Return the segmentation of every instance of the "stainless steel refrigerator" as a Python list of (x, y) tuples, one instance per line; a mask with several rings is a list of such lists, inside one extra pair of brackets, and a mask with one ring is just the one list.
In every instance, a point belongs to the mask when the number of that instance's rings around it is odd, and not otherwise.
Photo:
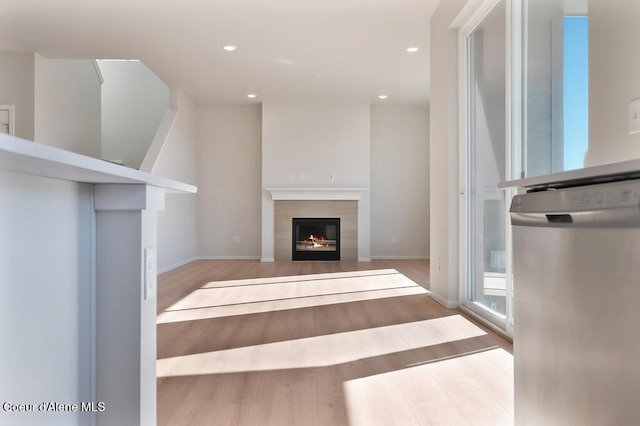
[(621, 163), (511, 182), (501, 187), (517, 186), (528, 191), (513, 198), (510, 211), (513, 230), (514, 256), (514, 324), (515, 412), (516, 425), (640, 425), (640, 171), (640, 161)]

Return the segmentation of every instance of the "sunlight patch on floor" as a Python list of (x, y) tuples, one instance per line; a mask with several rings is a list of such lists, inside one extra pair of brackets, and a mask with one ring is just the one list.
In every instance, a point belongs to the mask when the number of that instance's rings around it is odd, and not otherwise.
[(158, 324), (258, 313), (360, 301), (420, 294), (427, 294), (428, 291), (394, 269), (347, 272), (308, 275), (211, 282), (194, 291), (158, 315)]
[(180, 311), (170, 311), (161, 313), (156, 320), (158, 324), (226, 317), (230, 316), (252, 314), (318, 306), (362, 301), (396, 297), (408, 296), (428, 293), (425, 289), (419, 286), (406, 287), (348, 293), (344, 293), (268, 301), (199, 308)]
[(484, 351), (476, 352), (395, 371), (348, 381), (343, 384), (349, 418), (349, 425), (354, 426), (378, 424), (420, 425), (429, 424), (458, 425), (513, 425), (513, 356), (502, 348), (495, 347)]
[(427, 320), (393, 325), (258, 345), (162, 359), (157, 361), (157, 377), (202, 375), (255, 371), (279, 370), (328, 366), (425, 347), (486, 335), (487, 333), (460, 315), (453, 315)]
[(243, 279), (234, 280), (212, 281), (202, 286), (202, 288), (221, 287), (252, 285), (274, 284), (310, 281), (328, 279), (347, 278), (380, 275), (400, 274), (396, 269), (376, 269), (374, 270), (367, 270), (340, 272), (284, 276)]

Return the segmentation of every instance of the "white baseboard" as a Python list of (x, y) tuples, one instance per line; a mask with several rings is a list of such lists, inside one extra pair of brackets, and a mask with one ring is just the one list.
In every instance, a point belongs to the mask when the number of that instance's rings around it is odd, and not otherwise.
[(429, 256), (425, 256), (405, 255), (374, 255), (376, 256), (371, 256), (371, 259), (378, 260), (430, 260)]
[(448, 309), (450, 309), (457, 308), (459, 305), (458, 301), (453, 301), (447, 300), (432, 292), (433, 291), (428, 291), (428, 295), (433, 299)]
[[(275, 262), (275, 258), (266, 258), (258, 256), (197, 256), (190, 258), (168, 266), (158, 269), (158, 275), (172, 270), (197, 260), (259, 260), (265, 263), (271, 263)], [(429, 257), (419, 256), (390, 256), (383, 256), (361, 257), (358, 258), (358, 262), (371, 262), (372, 260), (429, 260)]]
[(162, 268), (158, 268), (158, 275), (172, 270), (190, 263), (194, 261), (199, 260), (199, 257), (193, 257)]
[(269, 260), (264, 259), (259, 256), (197, 256), (184, 260), (168, 266), (158, 269), (158, 275), (164, 273), (198, 260), (260, 260), (264, 262), (273, 262), (273, 259)]
[(261, 256), (198, 256), (197, 259), (200, 260), (261, 260)]

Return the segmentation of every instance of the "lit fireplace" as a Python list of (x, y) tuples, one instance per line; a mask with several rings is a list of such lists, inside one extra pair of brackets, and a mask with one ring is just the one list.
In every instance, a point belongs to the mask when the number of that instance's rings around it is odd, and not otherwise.
[(340, 218), (292, 218), (292, 260), (340, 260)]

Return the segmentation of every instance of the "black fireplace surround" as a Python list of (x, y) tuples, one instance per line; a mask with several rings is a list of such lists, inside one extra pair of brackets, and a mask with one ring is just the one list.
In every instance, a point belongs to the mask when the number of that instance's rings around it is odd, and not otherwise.
[(292, 260), (296, 261), (303, 260), (340, 260), (340, 218), (292, 218)]

